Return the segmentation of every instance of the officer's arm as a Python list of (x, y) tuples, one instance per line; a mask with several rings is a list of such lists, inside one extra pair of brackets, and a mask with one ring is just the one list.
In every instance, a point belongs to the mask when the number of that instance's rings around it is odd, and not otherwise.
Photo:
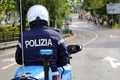
[(17, 64), (22, 65), (22, 52), (20, 40), (18, 42), (17, 49), (15, 55), (15, 59), (17, 63)]
[(60, 40), (59, 38), (58, 45), (58, 66), (60, 67), (66, 65), (69, 61), (68, 54), (64, 41), (64, 40), (62, 36)]

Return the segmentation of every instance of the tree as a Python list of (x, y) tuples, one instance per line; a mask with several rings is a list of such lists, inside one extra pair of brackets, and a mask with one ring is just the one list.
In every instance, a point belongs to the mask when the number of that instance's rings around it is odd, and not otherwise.
[[(50, 22), (51, 22), (50, 26), (55, 26), (55, 23), (59, 29), (60, 28), (62, 24), (62, 20), (69, 14), (70, 10), (69, 8), (70, 8), (68, 4), (67, 0), (49, 0), (51, 1), (46, 0), (46, 7), (48, 8), (50, 15)], [(48, 3), (49, 3), (49, 4), (48, 5)], [(52, 4), (52, 5), (51, 6), (51, 4)]]
[[(61, 27), (62, 19), (66, 16), (69, 11), (69, 7), (67, 1), (68, 0), (22, 0), (22, 6), (23, 4), (22, 8), (23, 12), (22, 10), (23, 14), (22, 12), (23, 17), (22, 15), (23, 22), (23, 26), (26, 26), (26, 15), (28, 8), (35, 4), (40, 4), (46, 6), (49, 12), (50, 16), (50, 20), (51, 24), (50, 22), (51, 26), (55, 26), (56, 20), (57, 22), (58, 27)], [(18, 7), (17, 6), (19, 12), (19, 6), (20, 2), (19, 1), (21, 0), (16, 0)], [(25, 28), (24, 29), (25, 31)]]
[[(15, 7), (15, 1), (14, 0), (1, 0), (1, 2), (0, 2), (0, 19), (4, 19), (4, 16), (6, 16), (6, 19), (5, 20), (7, 21), (7, 19), (9, 19), (11, 14), (12, 15), (15, 11), (16, 7)], [(3, 15), (5, 15), (3, 16)]]
[(85, 9), (90, 10), (88, 9), (92, 9), (93, 13), (93, 15), (100, 14), (98, 13), (97, 12), (97, 11), (105, 7), (107, 2), (107, 0), (84, 0), (82, 8)]

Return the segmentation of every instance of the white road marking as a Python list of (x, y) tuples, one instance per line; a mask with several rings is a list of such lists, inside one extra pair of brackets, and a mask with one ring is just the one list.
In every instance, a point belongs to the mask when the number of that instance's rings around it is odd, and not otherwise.
[(7, 58), (9, 59), (4, 59), (3, 62), (10, 62), (8, 61), (12, 62), (10, 61), (14, 62), (16, 60), (13, 58)]
[(120, 62), (113, 62), (118, 60), (109, 56), (106, 57), (102, 60), (105, 60), (109, 62), (111, 64), (112, 68), (116, 68), (120, 67)]
[(120, 36), (116, 36), (110, 35), (110, 38), (120, 38)]
[[(91, 43), (97, 39), (98, 37), (97, 33), (96, 33), (92, 31), (88, 30), (88, 31), (92, 32), (95, 36), (93, 39), (83, 44), (83, 46), (87, 45)], [(78, 30), (79, 32), (79, 29), (76, 29), (72, 28), (70, 29)], [(75, 24), (75, 26), (76, 26), (76, 25)]]
[(83, 44), (83, 45), (87, 45), (91, 43), (97, 39), (98, 37), (97, 33), (96, 33), (92, 31), (91, 32), (95, 34), (95, 37), (91, 40)]
[(3, 70), (8, 68), (16, 64), (15, 62), (13, 63), (8, 65), (2, 68)]
[(3, 62), (13, 62), (13, 63), (3, 67), (2, 70), (3, 68), (3, 70), (8, 68), (14, 66), (16, 63), (14, 58), (6, 58), (8, 59), (4, 59)]

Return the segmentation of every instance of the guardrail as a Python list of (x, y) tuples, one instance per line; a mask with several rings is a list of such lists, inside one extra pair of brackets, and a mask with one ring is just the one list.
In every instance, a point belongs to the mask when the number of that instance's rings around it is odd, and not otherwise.
[(17, 40), (20, 33), (18, 32), (12, 32), (8, 31), (10, 32), (0, 32), (0, 43), (9, 42), (9, 41), (13, 41)]
[(0, 49), (4, 49), (17, 46), (18, 41), (12, 41), (8, 42), (0, 43)]
[(3, 49), (4, 49), (16, 46), (17, 45), (17, 41), (19, 36), (19, 32), (12, 32), (8, 31), (10, 32), (0, 32), (0, 50)]

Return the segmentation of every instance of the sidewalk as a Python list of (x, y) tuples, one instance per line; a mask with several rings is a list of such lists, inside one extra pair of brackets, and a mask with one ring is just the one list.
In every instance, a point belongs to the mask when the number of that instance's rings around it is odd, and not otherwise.
[(16, 49), (15, 45), (16, 46), (18, 42), (19, 41), (9, 41), (11, 42), (6, 42), (0, 43), (0, 56), (4, 55), (9, 54), (15, 53)]
[(99, 27), (107, 29), (115, 32), (120, 33), (120, 28), (112, 28), (112, 29), (106, 26), (103, 26), (98, 24), (97, 26), (93, 24), (92, 25), (96, 26), (94, 27)]
[(16, 50), (16, 47), (12, 47), (14, 48), (11, 48), (0, 50), (0, 57), (8, 54), (14, 54)]
[(120, 33), (120, 28), (112, 28), (114, 29), (109, 29), (113, 31), (114, 31), (118, 33)]

